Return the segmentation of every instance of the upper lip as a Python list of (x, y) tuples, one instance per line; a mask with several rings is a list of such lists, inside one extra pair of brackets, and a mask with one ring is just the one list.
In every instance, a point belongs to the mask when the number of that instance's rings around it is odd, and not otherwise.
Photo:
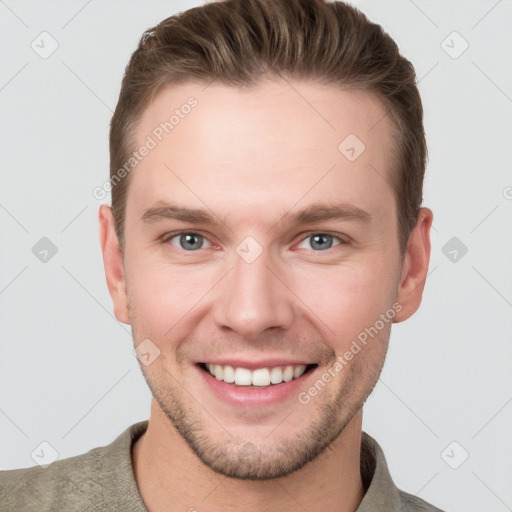
[(211, 364), (224, 366), (229, 365), (235, 368), (239, 367), (254, 370), (260, 368), (268, 368), (280, 366), (292, 366), (317, 364), (302, 360), (295, 360), (287, 358), (275, 358), (260, 360), (246, 360), (231, 358), (214, 358), (205, 360), (197, 361), (197, 363)]

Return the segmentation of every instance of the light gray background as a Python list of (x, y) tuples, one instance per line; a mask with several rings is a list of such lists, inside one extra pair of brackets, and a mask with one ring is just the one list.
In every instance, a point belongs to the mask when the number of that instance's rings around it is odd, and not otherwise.
[[(122, 74), (143, 30), (170, 15), (201, 2), (24, 1), (0, 0), (0, 98), (2, 131), (0, 209), (1, 237), (0, 298), (1, 323), (0, 466), (5, 469), (35, 465), (30, 454), (46, 440), (62, 459), (110, 442), (130, 424), (149, 417), (150, 394), (133, 353), (130, 328), (115, 321), (105, 281), (98, 236), (97, 211), (100, 203), (91, 192), (108, 179), (108, 125), (117, 100)], [(402, 0), (353, 2), (386, 29), (416, 68), (424, 104), (429, 154), (424, 203), (435, 211), (431, 264), (422, 307), (411, 320), (393, 327), (390, 350), (380, 381), (365, 409), (364, 428), (382, 444), (394, 479), (399, 487), (452, 511), (512, 511), (511, 265), (512, 155), (512, 65), (510, 39), (512, 8), (511, 1), (450, 1)], [(41, 58), (30, 46), (46, 30), (60, 45), (48, 59)], [(57, 255), (42, 263), (31, 250), (42, 237), (48, 237), (58, 248)], [(469, 249), (454, 263), (441, 250), (455, 236)], [(450, 57), (462, 48), (463, 41), (450, 33), (457, 31), (470, 46), (458, 59)], [(470, 457), (457, 469), (451, 469), (462, 461), (466, 450)]]

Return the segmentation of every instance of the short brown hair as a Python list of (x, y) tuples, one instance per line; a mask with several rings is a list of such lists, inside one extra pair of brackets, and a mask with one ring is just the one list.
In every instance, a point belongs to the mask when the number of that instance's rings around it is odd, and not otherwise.
[(257, 84), (266, 74), (301, 79), (312, 79), (346, 89), (364, 90), (376, 94), (383, 102), (392, 122), (396, 171), (390, 172), (391, 184), (396, 198), (400, 249), (404, 253), (410, 232), (415, 224), (422, 201), (422, 192), (427, 153), (423, 122), (423, 109), (412, 64), (400, 54), (396, 42), (377, 24), (373, 23), (358, 9), (345, 3), (320, 0), (225, 0), (193, 8), (166, 19), (144, 33), (126, 68), (118, 102), (110, 126), (110, 173), (112, 188), (112, 207), (119, 244), (124, 247), (124, 224), (129, 175), (120, 181), (118, 173), (133, 152), (137, 125), (149, 103), (164, 86), (194, 81), (209, 82), (215, 80), (228, 85), (240, 87)]

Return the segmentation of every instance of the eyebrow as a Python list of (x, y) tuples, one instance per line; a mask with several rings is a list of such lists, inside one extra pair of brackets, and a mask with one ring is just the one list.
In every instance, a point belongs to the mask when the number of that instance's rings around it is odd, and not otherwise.
[[(369, 223), (372, 218), (370, 213), (354, 205), (344, 204), (330, 204), (316, 203), (294, 213), (288, 212), (283, 215), (273, 224), (290, 225), (298, 225), (331, 220), (343, 220), (356, 221), (364, 223)], [(192, 224), (202, 224), (214, 226), (219, 226), (224, 223), (206, 210), (188, 208), (168, 203), (164, 203), (160, 202), (145, 211), (141, 216), (141, 220), (148, 223), (156, 222), (167, 219), (171, 219), (186, 222)]]

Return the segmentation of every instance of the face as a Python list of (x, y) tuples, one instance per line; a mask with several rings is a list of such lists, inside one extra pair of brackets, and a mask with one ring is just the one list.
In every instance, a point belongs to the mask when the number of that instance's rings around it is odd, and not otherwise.
[[(340, 90), (333, 86), (267, 79), (256, 87), (243, 89), (213, 83), (180, 85), (162, 91), (145, 113), (138, 127), (138, 148), (151, 138), (155, 143), (131, 174), (126, 208), (125, 245), (121, 271), (116, 277), (112, 258), (106, 257), (107, 276), (118, 320), (131, 324), (136, 347), (144, 347), (149, 363), (140, 366), (159, 406), (203, 463), (226, 476), (253, 479), (275, 478), (293, 472), (323, 452), (353, 419), (376, 383), (384, 361), (392, 322), (404, 320), (417, 308), (428, 261), (428, 228), (415, 228), (416, 249), (402, 257), (399, 251), (395, 197), (389, 183), (392, 170), (391, 131), (383, 104), (369, 93)], [(104, 235), (104, 253), (114, 254), (115, 237)], [(177, 108), (179, 120), (166, 132), (161, 128)], [(113, 232), (111, 221), (105, 213), (103, 233)], [(197, 103), (191, 108), (182, 108), (192, 96)]]

